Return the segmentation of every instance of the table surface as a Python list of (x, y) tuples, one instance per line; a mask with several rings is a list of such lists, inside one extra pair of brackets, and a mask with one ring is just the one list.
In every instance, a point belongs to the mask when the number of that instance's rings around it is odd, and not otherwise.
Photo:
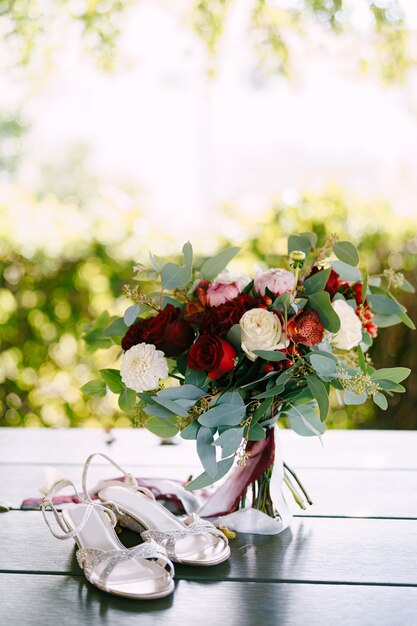
[[(331, 431), (324, 436), (322, 447), (317, 439), (302, 438), (289, 431), (280, 431), (286, 460), (297, 472), (316, 503), (304, 513), (294, 505), (295, 520), (289, 529), (275, 536), (241, 534), (231, 541), (232, 554), (229, 562), (210, 568), (176, 566), (176, 589), (170, 597), (150, 602), (127, 600), (106, 594), (87, 583), (76, 561), (74, 542), (57, 541), (46, 528), (39, 511), (20, 510), (22, 499), (40, 496), (39, 487), (45, 482), (44, 467), (50, 465), (79, 484), (82, 463), (90, 452), (105, 452), (138, 476), (184, 478), (200, 470), (193, 442), (180, 441), (177, 445), (163, 446), (147, 431), (114, 429), (111, 437), (99, 430), (0, 429), (0, 499), (12, 503), (12, 511), (0, 514), (0, 617), (9, 625), (63, 625), (101, 624), (122, 626), (143, 623), (147, 626), (206, 626), (219, 622), (227, 626), (261, 625), (266, 626), (386, 625), (405, 626), (417, 624), (417, 432)], [(93, 467), (92, 480), (115, 475), (111, 467), (98, 463)], [(124, 530), (121, 539), (132, 546), (137, 536)]]

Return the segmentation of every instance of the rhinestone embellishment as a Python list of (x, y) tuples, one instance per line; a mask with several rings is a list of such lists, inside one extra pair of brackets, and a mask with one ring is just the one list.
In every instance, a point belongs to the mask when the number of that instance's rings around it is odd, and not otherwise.
[[(151, 539), (155, 540), (158, 544), (164, 548), (168, 557), (174, 561), (181, 562), (176, 552), (175, 547), (177, 541), (190, 535), (204, 534), (209, 533), (218, 537), (228, 545), (228, 539), (222, 532), (209, 522), (199, 517), (195, 514), (192, 514), (185, 523), (188, 525), (183, 529), (166, 531), (152, 530), (147, 530), (141, 533), (141, 537), (145, 540)], [(192, 523), (186, 523), (193, 520)]]
[[(161, 559), (168, 568), (171, 575), (174, 576), (174, 568), (172, 563), (167, 558), (165, 551), (156, 542), (151, 540), (130, 549), (125, 549), (106, 551), (100, 549), (90, 548), (82, 548), (78, 550), (76, 554), (77, 560), (81, 568), (83, 568), (87, 579), (102, 590), (108, 591), (107, 579), (115, 567), (120, 563), (133, 559)], [(99, 574), (95, 571), (98, 565), (103, 563), (106, 565)]]

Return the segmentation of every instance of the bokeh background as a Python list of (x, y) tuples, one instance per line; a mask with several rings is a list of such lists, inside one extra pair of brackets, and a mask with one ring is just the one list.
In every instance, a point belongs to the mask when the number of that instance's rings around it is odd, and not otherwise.
[[(0, 425), (33, 427), (92, 426), (130, 426), (130, 418), (121, 414), (113, 397), (87, 399), (78, 389), (102, 367), (113, 367), (119, 353), (113, 349), (89, 353), (81, 335), (97, 316), (122, 313), (127, 305), (120, 288), (131, 279), (133, 263), (146, 261), (149, 248), (160, 254), (176, 254), (188, 238), (200, 255), (211, 255), (219, 246), (231, 243), (243, 247), (235, 265), (253, 271), (255, 264), (276, 264), (285, 252), (285, 238), (298, 230), (336, 233), (358, 244), (364, 265), (374, 274), (391, 267), (417, 286), (417, 3), (413, 0), (111, 0), (0, 0)], [(328, 423), (330, 427), (416, 429), (417, 378), (414, 373), (407, 382), (407, 395), (391, 398), (387, 413), (372, 405), (345, 408), (334, 405)], [(399, 325), (383, 331), (371, 351), (377, 367), (403, 365), (417, 370), (417, 335)], [(416, 297), (405, 293), (402, 301), (417, 321)]]

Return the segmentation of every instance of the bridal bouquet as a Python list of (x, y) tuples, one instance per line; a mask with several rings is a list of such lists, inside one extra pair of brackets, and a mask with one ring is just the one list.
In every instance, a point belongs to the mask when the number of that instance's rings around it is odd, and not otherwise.
[[(302, 436), (320, 436), (324, 433), (330, 393), (346, 404), (361, 404), (370, 399), (383, 410), (387, 408), (387, 396), (406, 391), (401, 383), (411, 371), (402, 367), (375, 369), (367, 351), (382, 328), (399, 323), (414, 326), (394, 294), (399, 290), (412, 291), (412, 287), (401, 274), (386, 269), (381, 275), (371, 277), (358, 269), (359, 255), (354, 245), (331, 236), (319, 247), (315, 233), (302, 233), (288, 238), (288, 256), (283, 257), (279, 267), (256, 270), (253, 277), (228, 272), (225, 268), (240, 249), (230, 248), (194, 266), (192, 245), (185, 243), (180, 263), (150, 254), (150, 266), (137, 265), (135, 278), (142, 288), (127, 286), (123, 289), (133, 303), (122, 318), (112, 319), (105, 313), (86, 334), (86, 341), (96, 348), (119, 344), (122, 350), (120, 369), (100, 370), (101, 378), (85, 384), (82, 391), (93, 397), (103, 397), (109, 390), (119, 395), (119, 407), (131, 415), (135, 423), (162, 437), (171, 437), (179, 432), (182, 438), (195, 440), (203, 472), (186, 486), (186, 490), (197, 490), (219, 481), (235, 465), (232, 488), (223, 491), (223, 513), (244, 507), (247, 488), (252, 485), (252, 505), (273, 517), (275, 513), (269, 490), (275, 450), (273, 425), (278, 421)], [(301, 500), (294, 483), (295, 474), (286, 468), (285, 481), (297, 499)]]

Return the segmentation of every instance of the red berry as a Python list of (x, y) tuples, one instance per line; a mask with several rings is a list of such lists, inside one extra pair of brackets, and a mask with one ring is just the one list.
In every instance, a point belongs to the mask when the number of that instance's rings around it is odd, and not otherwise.
[(268, 373), (275, 371), (275, 369), (273, 365), (269, 363), (265, 363), (262, 368), (263, 373), (267, 374)]
[(269, 308), (266, 306), (267, 305), (261, 303), (261, 304), (258, 305), (258, 308), (265, 309)]
[(272, 305), (272, 299), (268, 296), (264, 296), (263, 301), (265, 305), (270, 306)]

